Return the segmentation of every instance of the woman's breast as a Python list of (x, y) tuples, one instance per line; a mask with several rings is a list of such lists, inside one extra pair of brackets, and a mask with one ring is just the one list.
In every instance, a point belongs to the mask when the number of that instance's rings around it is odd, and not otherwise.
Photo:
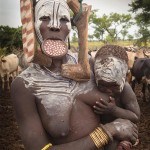
[(76, 101), (76, 103), (74, 107), (73, 106), (71, 121), (71, 136), (78, 139), (79, 138), (83, 137), (87, 135), (92, 132), (95, 128), (96, 127), (97, 127), (100, 122), (100, 117), (94, 113), (94, 109), (85, 103), (80, 101)]
[[(95, 127), (97, 127), (99, 123), (99, 117), (95, 115), (91, 107), (80, 101), (76, 101), (69, 107), (63, 109), (66, 110), (62, 113), (54, 113), (55, 109), (49, 109), (49, 115), (47, 112), (44, 107), (40, 104), (39, 105), (39, 111), (42, 121), (44, 127), (47, 132), (52, 138), (56, 145), (57, 144), (62, 144), (64, 143), (73, 141), (83, 137), (87, 135), (93, 131)], [(56, 115), (51, 116), (50, 114), (52, 113)]]

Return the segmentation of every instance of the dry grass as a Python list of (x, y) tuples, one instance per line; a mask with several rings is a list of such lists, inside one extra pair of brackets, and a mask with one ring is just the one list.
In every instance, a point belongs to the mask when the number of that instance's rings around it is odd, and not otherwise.
[[(93, 42), (88, 42), (88, 46), (89, 50), (95, 50), (99, 48), (104, 45), (104, 43), (100, 41), (91, 41)], [(116, 41), (118, 42), (111, 43), (109, 44), (114, 44), (122, 46), (129, 46), (133, 45), (134, 42), (132, 41)], [(76, 42), (70, 44), (72, 45), (72, 46), (77, 48), (78, 47), (78, 43)], [(150, 47), (150, 41), (148, 44), (148, 47)]]

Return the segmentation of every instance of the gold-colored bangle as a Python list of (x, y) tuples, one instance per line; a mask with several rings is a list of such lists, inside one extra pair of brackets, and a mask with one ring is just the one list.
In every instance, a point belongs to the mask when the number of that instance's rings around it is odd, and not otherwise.
[(99, 148), (99, 143), (96, 138), (95, 134), (93, 133), (94, 134), (90, 134), (90, 136), (97, 148), (98, 146)]
[(108, 135), (101, 129), (103, 128), (97, 127), (99, 128), (95, 129), (101, 133), (100, 136), (105, 139), (105, 142), (108, 143), (108, 139), (109, 139)]
[(108, 138), (109, 140), (108, 136), (105, 136), (104, 131), (103, 133), (101, 129), (100, 131), (97, 127), (96, 130), (99, 135), (100, 140), (101, 139), (102, 144), (107, 144), (108, 142)]
[(103, 140), (100, 134), (99, 135), (99, 131), (98, 133), (96, 128), (94, 132), (100, 142), (103, 143)]
[(44, 146), (41, 150), (46, 150), (53, 145), (50, 143), (48, 143), (48, 144)]
[(113, 137), (109, 131), (109, 130), (106, 129), (108, 128), (104, 128), (106, 127), (101, 124), (100, 127), (102, 130), (103, 131), (105, 132), (108, 137), (109, 135), (109, 139), (112, 141), (113, 141)]
[(104, 131), (99, 127), (96, 129), (98, 130), (101, 137), (102, 138), (104, 143), (107, 144), (109, 140), (109, 136), (104, 132), (106, 131)]
[(99, 127), (95, 129), (90, 135), (91, 138), (97, 148), (100, 148), (108, 143), (109, 139), (109, 137), (102, 128)]

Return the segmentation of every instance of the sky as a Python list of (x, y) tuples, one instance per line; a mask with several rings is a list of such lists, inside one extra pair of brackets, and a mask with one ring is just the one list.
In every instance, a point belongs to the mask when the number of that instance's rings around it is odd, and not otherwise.
[[(0, 25), (7, 25), (11, 27), (16, 27), (21, 26), (20, 15), (20, 0), (0, 0)], [(127, 5), (133, 1), (131, 0), (83, 0), (83, 3), (88, 3), (86, 4), (92, 5), (92, 9), (98, 9), (100, 15), (107, 14), (105, 15), (112, 13), (110, 12), (116, 13), (114, 12), (122, 14), (123, 13), (130, 13), (127, 11), (131, 8)]]

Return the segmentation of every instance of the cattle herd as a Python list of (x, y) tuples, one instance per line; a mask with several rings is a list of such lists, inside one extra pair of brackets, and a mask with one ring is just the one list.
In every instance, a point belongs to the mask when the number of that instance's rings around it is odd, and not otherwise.
[(128, 81), (131, 85), (133, 90), (135, 89), (135, 84), (138, 83), (142, 83), (142, 87), (143, 99), (145, 101), (149, 101), (150, 97), (150, 49), (148, 48), (142, 47), (138, 49), (133, 51), (129, 51), (127, 47), (128, 61), (128, 66), (129, 70), (127, 75), (127, 79)]

